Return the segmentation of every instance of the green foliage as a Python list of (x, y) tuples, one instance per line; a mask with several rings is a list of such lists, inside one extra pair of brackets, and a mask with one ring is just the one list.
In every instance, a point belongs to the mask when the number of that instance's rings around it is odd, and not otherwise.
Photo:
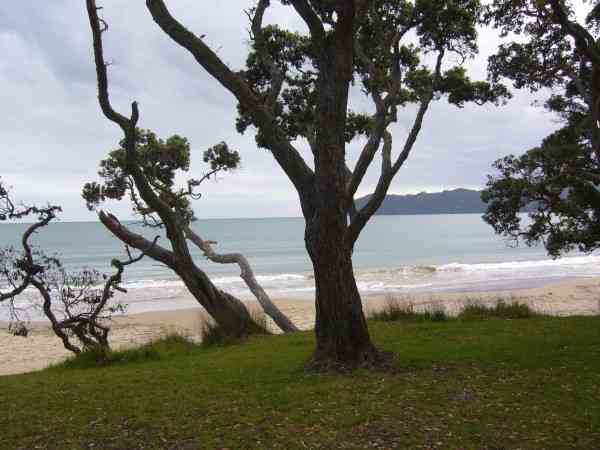
[(369, 314), (369, 319), (378, 322), (443, 322), (457, 320), (481, 320), (494, 318), (511, 319), (531, 318), (541, 316), (526, 305), (515, 300), (507, 302), (503, 299), (496, 300), (493, 305), (489, 305), (480, 301), (468, 301), (466, 304), (455, 317), (448, 315), (441, 303), (417, 310), (413, 302), (409, 300), (401, 301), (393, 297), (389, 297), (383, 307), (374, 311)]
[[(569, 129), (563, 129), (546, 138), (540, 147), (532, 149), (520, 157), (508, 156), (493, 164), (499, 175), (491, 176), (481, 197), (488, 205), (484, 218), (498, 233), (516, 240), (521, 239), (528, 245), (534, 245), (542, 241), (550, 255), (555, 256), (575, 248), (588, 253), (600, 246), (600, 172), (596, 155), (588, 145), (578, 145)], [(527, 226), (523, 226), (519, 210), (533, 202), (537, 207), (529, 214), (530, 221)]]
[[(189, 142), (186, 138), (176, 135), (172, 136), (165, 140), (157, 137), (151, 130), (138, 130), (136, 136), (135, 161), (150, 186), (162, 201), (188, 221), (194, 220), (190, 200), (200, 197), (194, 191), (202, 182), (215, 177), (218, 172), (226, 172), (236, 169), (240, 163), (239, 153), (229, 148), (224, 141), (204, 151), (203, 160), (211, 170), (199, 178), (188, 179), (185, 187), (176, 187), (176, 177), (181, 173), (189, 172), (191, 151)], [(98, 174), (104, 183), (93, 182), (85, 184), (82, 195), (86, 202), (88, 209), (93, 210), (106, 200), (122, 200), (127, 195), (133, 203), (133, 211), (146, 219), (152, 216), (154, 212), (140, 197), (132, 177), (125, 147), (124, 139), (118, 149), (112, 151), (107, 159), (101, 161)], [(149, 224), (161, 224), (158, 219), (146, 221)]]
[(510, 94), (504, 85), (498, 84), (490, 84), (486, 82), (478, 81), (471, 81), (467, 75), (465, 67), (454, 67), (444, 73), (444, 77), (440, 82), (440, 91), (444, 92), (448, 94), (448, 102), (457, 106), (461, 107), (467, 102), (472, 102), (481, 105), (487, 103), (496, 103), (510, 97)]
[[(377, 0), (370, 2), (357, 24), (356, 39), (361, 52), (354, 57), (354, 83), (359, 82), (364, 94), (370, 96), (376, 93), (387, 99), (386, 113), (395, 118), (397, 108), (420, 102), (432, 93), (437, 97), (446, 96), (450, 103), (460, 106), (467, 102), (497, 102), (509, 96), (508, 90), (497, 83), (473, 82), (458, 65), (437, 77), (434, 68), (425, 63), (428, 54), (441, 52), (457, 54), (463, 61), (477, 53), (477, 34), (476, 27), (480, 20), (482, 9), (479, 0), (418, 0), (414, 2), (403, 0)], [(320, 95), (318, 58), (320, 54), (310, 37), (302, 33), (285, 31), (273, 24), (264, 28), (265, 49), (284, 77), (283, 88), (275, 106), (276, 121), (290, 141), (300, 138), (313, 139), (317, 103)], [(266, 97), (273, 82), (271, 73), (259, 54), (256, 41), (252, 41), (252, 51), (247, 59), (243, 76), (254, 91)], [(371, 116), (349, 111), (345, 131), (345, 141), (350, 142), (358, 136), (369, 136), (372, 129)], [(335, 2), (312, 2), (325, 25), (331, 25), (327, 33), (330, 38), (336, 25), (333, 13)], [(252, 116), (240, 106), (236, 129), (243, 134), (253, 123)], [(266, 142), (259, 129), (255, 138), (259, 146), (266, 148)], [(413, 42), (415, 38), (408, 38), (411, 33), (417, 35), (418, 45)]]
[[(598, 151), (600, 143), (600, 130), (594, 117), (598, 112), (599, 86), (593, 82), (593, 73), (600, 71), (600, 65), (589, 56), (600, 49), (596, 41), (598, 30), (592, 26), (598, 8), (593, 9), (588, 16), (588, 30), (572, 20), (568, 27), (558, 19), (549, 2), (494, 0), (485, 17), (506, 35), (512, 32), (523, 35), (518, 42), (509, 42), (502, 45), (497, 54), (490, 58), (489, 65), (492, 81), (507, 78), (513, 81), (515, 87), (536, 91), (542, 88), (551, 88), (556, 90), (544, 104), (546, 109), (558, 115), (563, 124), (563, 128), (546, 137), (540, 145), (519, 156), (510, 155), (493, 163), (497, 173), (491, 175), (481, 198), (489, 204), (484, 219), (493, 226), (497, 233), (533, 245), (542, 242), (552, 257), (576, 248), (589, 253), (600, 246), (600, 159)], [(530, 220), (525, 226), (519, 213), (521, 208), (532, 203), (537, 208), (529, 214)], [(559, 2), (567, 18), (574, 20), (575, 15), (570, 4)], [(592, 40), (585, 38), (573, 39), (570, 34), (575, 29), (580, 37), (596, 35)]]

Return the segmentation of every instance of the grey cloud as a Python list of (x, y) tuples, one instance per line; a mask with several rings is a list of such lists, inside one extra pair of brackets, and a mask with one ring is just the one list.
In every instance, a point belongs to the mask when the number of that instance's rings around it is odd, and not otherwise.
[[(94, 216), (85, 209), (79, 193), (83, 183), (94, 179), (98, 162), (120, 139), (120, 131), (101, 116), (96, 100), (95, 76), (91, 53), (89, 27), (82, 3), (69, 0), (21, 0), (0, 2), (0, 112), (3, 118), (0, 128), (4, 143), (2, 176), (24, 200), (39, 202), (50, 200), (65, 206), (64, 219), (93, 220)], [(105, 42), (107, 58), (115, 62), (110, 68), (111, 98), (120, 110), (127, 111), (132, 100), (138, 100), (141, 106), (141, 126), (155, 130), (162, 136), (178, 133), (189, 137), (194, 151), (193, 174), (202, 172), (201, 151), (224, 139), (242, 153), (242, 169), (218, 182), (207, 184), (197, 206), (200, 217), (286, 216), (299, 214), (297, 195), (268, 152), (256, 149), (252, 133), (240, 137), (234, 129), (235, 101), (183, 50), (169, 40), (153, 22), (141, 1), (105, 0), (103, 14), (111, 26)], [(475, 187), (483, 184), (492, 161), (509, 152), (519, 153), (538, 143), (541, 137), (556, 126), (548, 115), (530, 106), (533, 97), (520, 92), (509, 105), (501, 108), (469, 106), (459, 110), (442, 100), (432, 107), (411, 158), (392, 185), (391, 192), (411, 192), (460, 186)], [(172, 2), (173, 13), (195, 32), (204, 34), (223, 59), (236, 69), (243, 66), (247, 50), (247, 19), (241, 10), (252, 5), (253, 1), (201, 2), (194, 0)], [(494, 33), (485, 31), (482, 35), (482, 55), (468, 64), (475, 77), (485, 77), (485, 58), (498, 44)], [(304, 27), (291, 10), (276, 3), (268, 19), (296, 29)], [(414, 116), (414, 108), (408, 108), (399, 114), (399, 122), (393, 129), (396, 144), (401, 144)], [(361, 195), (367, 193), (376, 185), (378, 164), (374, 164), (360, 190)], [(128, 204), (109, 204), (111, 210), (124, 217), (129, 215)], [(354, 92), (353, 101), (362, 108), (371, 108), (368, 100)], [(359, 142), (350, 148), (349, 161), (355, 159), (360, 146)], [(303, 156), (310, 158), (307, 148), (302, 145)]]

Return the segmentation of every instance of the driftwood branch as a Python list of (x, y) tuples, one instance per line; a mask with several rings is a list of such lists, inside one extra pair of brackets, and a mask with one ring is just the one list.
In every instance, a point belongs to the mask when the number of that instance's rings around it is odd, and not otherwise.
[(221, 264), (237, 264), (241, 271), (240, 275), (263, 309), (266, 314), (271, 317), (280, 329), (285, 332), (292, 332), (299, 330), (286, 315), (273, 303), (268, 295), (257, 281), (250, 265), (245, 256), (239, 253), (223, 254), (217, 254), (212, 247), (213, 241), (204, 240), (188, 226), (185, 231), (187, 237), (191, 241), (199, 248), (210, 261)]

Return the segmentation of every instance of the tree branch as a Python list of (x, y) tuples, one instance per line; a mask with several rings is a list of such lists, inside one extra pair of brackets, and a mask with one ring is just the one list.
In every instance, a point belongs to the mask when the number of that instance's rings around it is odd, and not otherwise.
[(322, 47), (325, 37), (325, 30), (322, 21), (310, 5), (307, 0), (290, 0), (289, 2), (301, 17), (308, 27), (314, 42), (320, 47)]
[(236, 97), (239, 102), (251, 115), (254, 122), (260, 128), (268, 146), (279, 165), (290, 179), (302, 197), (306, 200), (311, 194), (313, 172), (296, 149), (290, 143), (267, 108), (239, 75), (231, 71), (221, 60), (202, 40), (188, 30), (171, 15), (163, 0), (146, 0), (147, 7), (156, 23), (171, 39), (190, 52), (199, 64), (224, 87)]
[(563, 7), (560, 0), (548, 0), (548, 2), (551, 6), (556, 22), (563, 27), (566, 32), (573, 37), (579, 50), (587, 56), (591, 62), (597, 65), (600, 65), (600, 50), (597, 48), (596, 41), (592, 35), (583, 27), (577, 23), (570, 20), (567, 13)]
[(261, 60), (268, 69), (271, 76), (271, 86), (267, 98), (267, 105), (272, 113), (278, 98), (283, 86), (284, 78), (282, 71), (278, 68), (273, 59), (268, 52), (262, 26), (265, 11), (270, 5), (270, 0), (260, 0), (251, 19), (252, 32), (257, 52)]
[(382, 151), (382, 167), (380, 177), (374, 193), (370, 197), (366, 205), (356, 214), (349, 227), (347, 237), (347, 244), (353, 246), (358, 238), (361, 231), (381, 205), (384, 200), (392, 180), (404, 163), (410, 154), (413, 148), (422, 126), (423, 120), (433, 98), (436, 87), (441, 77), (441, 66), (444, 55), (444, 51), (440, 50), (437, 58), (430, 91), (424, 96), (410, 131), (403, 148), (393, 165), (391, 164), (392, 135), (385, 131), (384, 136), (384, 143)]
[[(388, 94), (384, 99), (381, 92), (374, 87), (371, 90), (371, 96), (377, 110), (373, 116), (374, 129), (371, 132), (368, 140), (361, 152), (347, 187), (348, 197), (353, 198), (357, 191), (381, 144), (381, 142), (388, 126), (396, 120), (395, 114), (388, 114), (389, 108), (394, 107), (394, 103), (401, 88), (402, 78), (400, 69), (397, 63), (391, 78), (392, 85)], [(367, 57), (362, 48), (358, 39), (355, 39), (354, 44), (356, 56), (368, 70), (371, 79), (377, 79), (377, 69), (373, 62)], [(404, 35), (418, 23), (413, 21), (411, 24), (397, 31), (392, 40), (392, 47), (396, 48)], [(398, 59), (396, 55), (394, 59)]]
[(277, 306), (273, 303), (268, 295), (257, 281), (250, 265), (245, 256), (239, 253), (223, 254), (217, 254), (213, 249), (210, 242), (204, 240), (188, 226), (185, 231), (187, 238), (193, 242), (204, 254), (210, 261), (222, 264), (237, 264), (241, 271), (240, 275), (267, 315), (272, 318), (277, 325), (285, 332), (294, 332), (299, 330), (290, 320), (286, 315), (281, 312)]
[(172, 225), (175, 221), (175, 216), (168, 206), (156, 195), (139, 167), (137, 162), (136, 147), (137, 133), (136, 128), (139, 117), (139, 112), (137, 103), (133, 101), (131, 117), (127, 118), (113, 109), (109, 99), (107, 68), (104, 57), (102, 35), (107, 29), (104, 21), (100, 20), (98, 16), (98, 8), (95, 0), (86, 0), (88, 15), (93, 38), (93, 47), (98, 86), (98, 97), (101, 108), (105, 116), (120, 127), (125, 137), (126, 163), (126, 168), (133, 178), (143, 200), (155, 211), (159, 214), (165, 223), (168, 233), (176, 234)]
[(107, 229), (120, 240), (129, 246), (141, 251), (143, 255), (148, 255), (153, 259), (164, 264), (173, 270), (176, 266), (176, 257), (173, 252), (160, 246), (155, 242), (150, 241), (144, 237), (131, 231), (126, 227), (113, 215), (100, 211), (98, 216), (100, 220)]

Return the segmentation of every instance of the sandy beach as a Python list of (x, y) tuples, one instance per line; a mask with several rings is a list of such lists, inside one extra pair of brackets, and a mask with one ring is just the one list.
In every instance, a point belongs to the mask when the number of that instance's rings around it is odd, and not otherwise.
[[(412, 303), (417, 308), (443, 307), (449, 314), (454, 314), (460, 310), (465, 302), (476, 301), (491, 304), (502, 298), (507, 301), (516, 300), (528, 304), (537, 311), (554, 315), (581, 315), (600, 314), (600, 278), (580, 278), (547, 285), (541, 288), (486, 292), (420, 294), (407, 297), (397, 296), (398, 300)], [(121, 316), (114, 319), (111, 334), (111, 346), (116, 349), (143, 344), (175, 331), (197, 339), (206, 316), (201, 308), (183, 310), (152, 312)], [(71, 354), (62, 347), (60, 342), (43, 322), (32, 323), (30, 335), (26, 338), (12, 336), (6, 330), (8, 324), (0, 322), (0, 375), (18, 374), (42, 369), (53, 363), (59, 362)], [(311, 329), (314, 325), (314, 304), (308, 300), (287, 300), (275, 300), (279, 307), (302, 329)], [(364, 297), (363, 306), (366, 311), (376, 310), (386, 303), (387, 299), (380, 296)], [(247, 302), (253, 309), (259, 306), (253, 302)]]

